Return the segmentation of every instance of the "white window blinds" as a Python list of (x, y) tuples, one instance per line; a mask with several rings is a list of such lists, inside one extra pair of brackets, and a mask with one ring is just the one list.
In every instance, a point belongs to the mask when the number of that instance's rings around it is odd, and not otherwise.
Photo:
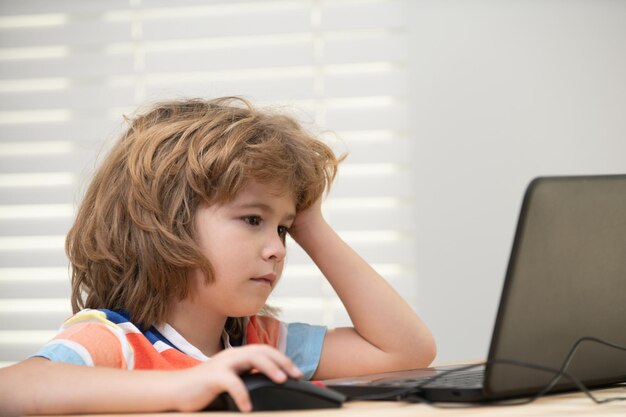
[[(406, 84), (406, 26), (403, 0), (306, 1), (108, 0), (17, 0), (0, 2), (0, 362), (5, 364), (25, 358), (48, 340), (70, 312), (68, 266), (64, 251), (64, 237), (73, 220), (75, 209), (97, 163), (122, 127), (122, 115), (145, 103), (168, 98), (241, 95), (260, 105), (277, 105), (297, 115), (307, 127), (321, 134), (338, 152), (350, 152), (325, 207), (326, 216), (345, 239), (412, 303), (415, 299), (413, 253), (412, 194), (410, 161), (412, 152), (407, 133)], [(336, 326), (349, 324), (349, 319), (321, 274), (295, 243), (289, 242), (288, 262), (283, 280), (270, 301), (282, 309), (282, 318)]]

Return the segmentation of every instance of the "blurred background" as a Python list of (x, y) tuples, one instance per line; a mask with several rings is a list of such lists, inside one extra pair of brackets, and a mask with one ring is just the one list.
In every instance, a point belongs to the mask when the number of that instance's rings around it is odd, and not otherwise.
[[(487, 352), (523, 192), (529, 180), (539, 175), (626, 173), (626, 2), (611, 0), (177, 0), (0, 0), (0, 366), (25, 358), (54, 335), (61, 322), (70, 314), (68, 269), (63, 240), (95, 167), (124, 127), (124, 116), (159, 99), (242, 95), (257, 104), (293, 114), (340, 153), (349, 153), (323, 211), (341, 235), (399, 291), (433, 330), (440, 350), (436, 363), (484, 358)], [(288, 268), (270, 303), (282, 309), (282, 319), (338, 326), (349, 325), (349, 318), (321, 274), (295, 243), (289, 242)]]

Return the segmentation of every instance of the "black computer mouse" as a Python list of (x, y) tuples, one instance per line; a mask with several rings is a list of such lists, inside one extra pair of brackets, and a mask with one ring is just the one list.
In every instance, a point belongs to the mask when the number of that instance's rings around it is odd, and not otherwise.
[[(241, 376), (248, 390), (252, 405), (253, 411), (265, 411), (335, 408), (341, 407), (347, 396), (336, 391), (318, 386), (308, 381), (292, 379), (288, 379), (285, 383), (276, 383), (263, 374), (259, 373), (245, 374)], [(205, 410), (217, 410), (240, 411), (228, 393), (223, 393), (212, 403)]]

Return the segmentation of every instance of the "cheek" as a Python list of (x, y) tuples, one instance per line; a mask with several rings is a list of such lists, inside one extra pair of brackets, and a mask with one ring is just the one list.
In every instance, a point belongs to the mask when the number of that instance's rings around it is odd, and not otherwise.
[(284, 270), (285, 266), (285, 261), (284, 259), (279, 263), (278, 263), (276, 267), (277, 271), (276, 272), (281, 276)]
[(233, 246), (237, 240), (237, 234), (221, 227), (213, 227), (204, 230), (199, 234), (197, 242), (200, 247), (203, 254), (208, 258), (210, 262), (218, 262), (232, 251), (238, 250)]
[(258, 250), (249, 238), (242, 237), (231, 234), (220, 239), (216, 237), (211, 243), (203, 248), (203, 253), (212, 265), (216, 275), (223, 276), (236, 276), (247, 271), (256, 265), (256, 261), (259, 257)]

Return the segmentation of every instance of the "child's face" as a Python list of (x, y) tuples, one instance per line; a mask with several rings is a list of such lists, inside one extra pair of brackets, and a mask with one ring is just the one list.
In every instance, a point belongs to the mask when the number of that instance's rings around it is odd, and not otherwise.
[(213, 267), (215, 282), (205, 285), (203, 276), (197, 270), (191, 278), (200, 281), (193, 284), (194, 291), (193, 298), (198, 302), (203, 304), (202, 308), (211, 310), (225, 317), (238, 317), (254, 315), (263, 307), (270, 293), (277, 283), (283, 270), (286, 253), (285, 240), (288, 228), (292, 225), (296, 213), (295, 201), (290, 193), (278, 193), (277, 188), (251, 181), (231, 202), (209, 206), (202, 206), (197, 210), (195, 222), (197, 242)]

